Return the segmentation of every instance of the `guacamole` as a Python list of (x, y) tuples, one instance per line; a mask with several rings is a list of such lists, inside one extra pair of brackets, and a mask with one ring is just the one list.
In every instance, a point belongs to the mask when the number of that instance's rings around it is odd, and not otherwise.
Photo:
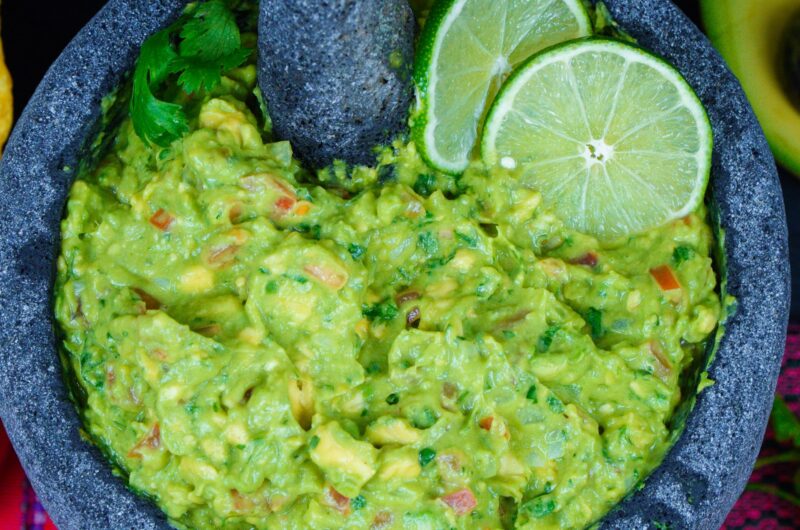
[(720, 306), (710, 252), (714, 240), (703, 209), (659, 229), (607, 244), (568, 229), (535, 190), (522, 184), (513, 171), (484, 167), (477, 161), (458, 179), (435, 173), (422, 162), (413, 143), (398, 143), (383, 152), (376, 168), (358, 168), (346, 179), (340, 166), (312, 176), (293, 159), (290, 144), (271, 139), (267, 119), (254, 101), (255, 65), (230, 70), (221, 85), (192, 105), (189, 134), (165, 148), (144, 144), (127, 119), (111, 132), (111, 148), (95, 167), (82, 169), (69, 194), (55, 294), (67, 365), (88, 433), (125, 476), (131, 488), (154, 499), (178, 528), (443, 529), (503, 528), (580, 529), (599, 519), (659, 464), (671, 440), (672, 417), (718, 323)]

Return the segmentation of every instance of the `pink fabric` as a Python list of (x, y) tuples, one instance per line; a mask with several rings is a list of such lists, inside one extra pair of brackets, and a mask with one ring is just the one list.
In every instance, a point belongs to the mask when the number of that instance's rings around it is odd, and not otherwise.
[[(723, 527), (724, 530), (789, 530), (800, 529), (800, 508), (788, 501), (783, 500), (772, 494), (758, 491), (745, 491), (729, 515)], [(800, 326), (790, 326), (782, 369), (778, 384), (778, 393), (783, 396), (788, 405), (796, 414), (800, 415)], [(794, 463), (766, 466), (754, 471), (749, 482), (767, 484), (778, 487), (790, 493), (794, 492), (794, 474), (800, 472), (800, 465)], [(775, 441), (772, 429), (768, 428), (762, 447), (760, 457), (773, 455), (788, 449)]]

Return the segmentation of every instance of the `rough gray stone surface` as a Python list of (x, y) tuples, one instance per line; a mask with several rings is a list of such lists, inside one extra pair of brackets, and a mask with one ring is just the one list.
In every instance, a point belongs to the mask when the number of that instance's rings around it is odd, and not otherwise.
[(60, 530), (150, 530), (170, 528), (162, 514), (152, 503), (131, 493), (104, 462), (98, 450), (81, 439), (80, 424), (74, 407), (67, 397), (57, 352), (52, 305), (52, 285), (59, 246), (59, 225), (72, 175), (65, 167), (76, 167), (80, 149), (99, 117), (101, 100), (130, 68), (145, 37), (179, 14), (185, 2), (174, 0), (113, 0), (81, 31), (47, 73), (16, 126), (0, 165), (0, 308), (0, 414), (21, 461), (33, 485)]
[(277, 136), (290, 141), (297, 156), (312, 167), (324, 167), (336, 158), (352, 164), (372, 164), (375, 160), (374, 146), (384, 145), (405, 128), (413, 93), (411, 79), (415, 19), (407, 0), (261, 0), (259, 50), (259, 83), (266, 100)]
[[(75, 167), (82, 145), (99, 116), (100, 100), (131, 65), (137, 49), (144, 37), (176, 15), (182, 0), (112, 0), (68, 47), (49, 72), (17, 124), (0, 165), (0, 333), (0, 414), (32, 483), (61, 530), (147, 530), (168, 528), (163, 515), (150, 503), (132, 494), (112, 472), (97, 450), (80, 439), (78, 418), (62, 383), (51, 304), (55, 262), (59, 246), (59, 225), (72, 175), (64, 166)], [(628, 498), (603, 521), (603, 528), (630, 530), (652, 528), (655, 521), (670, 523), (674, 529), (716, 530), (741, 490), (748, 476), (764, 430), (782, 354), (788, 308), (789, 279), (784, 211), (774, 164), (765, 141), (738, 84), (696, 28), (667, 0), (606, 0), (616, 19), (647, 48), (657, 51), (680, 68), (708, 107), (716, 136), (712, 194), (718, 205), (725, 238), (729, 290), (738, 300), (738, 313), (731, 319), (721, 347), (709, 371), (716, 384), (700, 394), (685, 431), (660, 468), (645, 482), (645, 487)]]
[(716, 383), (699, 395), (684, 432), (661, 466), (645, 481), (645, 488), (632, 495), (606, 518), (602, 528), (628, 530), (654, 528), (653, 521), (669, 523), (672, 530), (717, 530), (745, 486), (759, 449), (770, 410), (783, 351), (788, 314), (790, 281), (785, 211), (774, 161), (762, 132), (737, 81), (703, 35), (679, 9), (666, 0), (604, 0), (616, 21), (644, 47), (661, 55), (680, 70), (699, 95), (709, 113), (715, 136), (711, 193), (719, 209), (721, 225), (725, 233), (724, 249), (727, 262), (728, 290), (738, 301), (738, 312), (729, 320), (720, 348), (708, 373)]

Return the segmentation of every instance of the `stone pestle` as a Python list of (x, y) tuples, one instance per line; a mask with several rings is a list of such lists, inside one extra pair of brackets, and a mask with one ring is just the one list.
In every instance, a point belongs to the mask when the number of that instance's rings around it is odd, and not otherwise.
[(375, 147), (387, 143), (406, 128), (408, 112), (413, 96), (411, 76), (415, 19), (407, 0), (261, 0), (259, 19), (259, 85), (266, 100), (276, 136), (291, 141), (295, 155), (312, 168), (324, 167), (334, 160), (342, 160), (350, 164), (371, 164), (375, 162)]

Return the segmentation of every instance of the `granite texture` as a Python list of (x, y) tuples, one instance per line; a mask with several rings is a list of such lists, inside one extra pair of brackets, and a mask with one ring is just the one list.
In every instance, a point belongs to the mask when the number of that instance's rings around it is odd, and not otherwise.
[(374, 146), (387, 144), (396, 134), (406, 129), (407, 115), (412, 99), (411, 69), (413, 64), (415, 17), (406, 0), (261, 0), (259, 50), (259, 84), (265, 97), (277, 136), (291, 141), (295, 155), (312, 167), (324, 167), (337, 158), (352, 164), (372, 164), (375, 160)]
[(131, 493), (112, 473), (97, 449), (82, 440), (79, 421), (73, 404), (68, 400), (56, 347), (55, 325), (51, 303), (56, 258), (59, 250), (59, 225), (67, 194), (80, 149), (99, 118), (101, 100), (132, 65), (144, 38), (179, 14), (185, 2), (177, 0), (112, 0), (75, 38), (49, 70), (15, 127), (0, 165), (0, 315), (0, 414), (25, 470), (42, 501), (60, 530), (150, 530), (170, 528), (162, 514), (152, 503)]
[[(146, 35), (173, 18), (184, 3), (180, 0), (112, 0), (69, 46), (48, 73), (15, 128), (0, 166), (0, 393), (0, 414), (33, 484), (60, 530), (147, 530), (168, 527), (164, 517), (152, 504), (132, 494), (111, 472), (97, 450), (80, 439), (78, 416), (67, 398), (58, 357), (51, 304), (55, 262), (59, 246), (59, 222), (80, 149), (98, 119), (100, 100), (131, 65), (138, 46)], [(781, 358), (788, 307), (789, 282), (784, 211), (773, 160), (760, 130), (738, 84), (696, 28), (667, 0), (606, 0), (619, 23), (646, 47), (659, 52), (681, 69), (708, 107), (716, 136), (712, 193), (725, 234), (728, 289), (738, 300), (738, 310), (731, 320), (709, 372), (716, 384), (702, 392), (686, 423), (686, 430), (668, 456), (641, 489), (620, 504), (603, 522), (601, 527), (627, 530), (655, 528), (655, 522), (668, 523), (672, 529), (710, 530), (718, 528), (748, 478), (765, 426)]]
[(604, 0), (618, 24), (644, 47), (660, 54), (681, 71), (709, 111), (715, 137), (711, 192), (724, 234), (724, 252), (727, 263), (728, 292), (737, 299), (738, 310), (728, 322), (720, 348), (708, 372), (715, 384), (701, 393), (687, 421), (685, 431), (661, 465), (645, 482), (645, 487), (628, 498), (606, 518), (602, 528), (631, 530), (654, 528), (653, 522), (668, 522), (673, 530), (717, 530), (746, 484), (763, 438), (783, 353), (788, 316), (790, 282), (785, 211), (774, 161), (762, 132), (738, 82), (703, 35), (679, 9), (666, 0)]

